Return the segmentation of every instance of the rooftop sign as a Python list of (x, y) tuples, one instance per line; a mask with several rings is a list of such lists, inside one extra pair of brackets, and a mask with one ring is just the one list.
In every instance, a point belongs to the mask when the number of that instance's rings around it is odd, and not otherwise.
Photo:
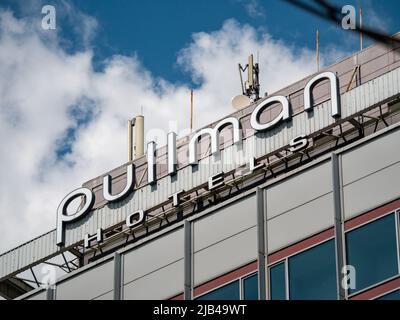
[[(57, 245), (62, 246), (65, 241), (65, 225), (71, 222), (81, 219), (91, 211), (95, 200), (95, 196), (92, 190), (82, 187), (71, 192), (62, 200), (57, 210)], [(290, 104), (288, 98), (281, 95), (272, 96), (262, 101), (251, 113), (250, 122), (251, 127), (257, 132), (262, 132), (270, 130), (283, 122), (291, 120)], [(219, 135), (221, 130), (227, 126), (232, 126), (233, 141), (234, 145), (240, 143), (242, 139), (240, 129), (240, 123), (238, 119), (234, 117), (229, 117), (222, 120), (212, 128), (205, 128), (200, 130), (194, 134), (189, 142), (189, 165), (196, 166), (198, 162), (197, 157), (196, 146), (202, 136), (210, 136), (210, 146), (211, 154), (216, 154), (219, 150)], [(313, 107), (311, 93), (315, 85), (322, 80), (326, 79), (330, 82), (331, 105), (331, 115), (336, 118), (341, 116), (340, 110), (338, 81), (336, 75), (332, 72), (324, 72), (318, 74), (308, 81), (304, 89), (304, 111), (310, 111)], [(135, 183), (134, 178), (134, 168), (133, 164), (128, 164), (126, 168), (127, 176), (125, 188), (117, 194), (112, 194), (111, 185), (111, 177), (107, 174), (103, 179), (103, 196), (106, 201), (111, 202), (119, 201), (133, 192)], [(167, 143), (167, 157), (168, 173), (174, 176), (177, 172), (176, 166), (177, 162), (176, 133), (172, 132), (168, 134)], [(156, 182), (156, 159), (155, 155), (156, 147), (156, 142), (150, 141), (147, 147), (147, 161), (148, 183), (152, 184)], [(133, 228), (141, 224), (147, 219), (142, 209), (128, 215), (125, 222), (127, 227)], [(280, 104), (282, 108), (279, 114), (269, 121), (265, 123), (260, 123), (260, 116), (268, 107), (276, 103)], [(83, 201), (78, 211), (71, 215), (67, 214), (68, 208), (72, 201), (83, 196)], [(209, 179), (209, 188), (217, 187), (219, 176), (215, 175)], [(102, 239), (102, 231), (100, 228), (94, 237), (99, 243)], [(303, 145), (300, 138), (305, 138), (300, 136), (292, 140), (294, 145)], [(170, 196), (173, 199), (174, 205), (178, 205), (178, 193)], [(91, 239), (90, 235), (85, 235), (85, 246), (89, 246)], [(250, 163), (254, 167), (254, 159), (247, 159)]]

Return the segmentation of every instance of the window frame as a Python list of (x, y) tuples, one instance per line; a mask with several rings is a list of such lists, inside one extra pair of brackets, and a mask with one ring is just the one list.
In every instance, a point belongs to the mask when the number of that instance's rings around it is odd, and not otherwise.
[[(245, 286), (244, 281), (248, 278), (253, 277), (251, 276), (257, 275), (257, 288), (258, 286), (258, 275), (259, 273), (258, 268), (256, 271), (249, 274), (245, 275), (240, 278), (240, 300), (245, 300), (244, 291)], [(256, 289), (258, 289), (257, 292), (258, 299), (256, 300), (260, 300), (259, 297), (259, 288)]]
[[(289, 258), (295, 256), (315, 247), (331, 240), (335, 241), (336, 237), (334, 235), (328, 237), (302, 249), (298, 251), (292, 253), (279, 260), (275, 261), (267, 265), (268, 283), (271, 283), (270, 276), (270, 269), (275, 266), (281, 263), (284, 263), (285, 277), (285, 300), (290, 300), (289, 270), (289, 266), (288, 262)], [(267, 295), (267, 300), (271, 300), (271, 287), (269, 284)], [(331, 227), (310, 237), (317, 236), (331, 229)], [(302, 242), (301, 241), (294, 244), (281, 250), (287, 249), (293, 246)], [(335, 250), (335, 261), (337, 261), (336, 252)]]
[[(348, 228), (344, 228), (344, 239), (345, 243), (344, 252), (345, 257), (346, 265), (348, 264), (347, 243), (346, 238), (346, 234), (350, 232), (363, 227), (380, 219), (382, 219), (394, 213), (395, 221), (396, 247), (397, 249), (397, 274), (393, 276), (371, 285), (356, 292), (350, 293), (346, 290), (347, 295), (347, 299), (349, 300), (374, 288), (376, 288), (386, 283), (394, 280), (400, 277), (400, 227), (399, 222), (400, 208), (396, 208), (398, 209), (393, 209), (378, 215), (370, 219), (361, 222), (353, 226)], [(361, 217), (380, 208), (379, 207), (365, 213), (355, 217), (353, 219)], [(389, 293), (389, 292), (381, 294), (384, 295)], [(351, 219), (346, 222), (352, 221)]]
[[(243, 280), (255, 274), (258, 274), (258, 268), (254, 269), (256, 270), (250, 270), (244, 273), (237, 277), (230, 280), (210, 289), (205, 291), (198, 295), (193, 295), (193, 300), (195, 300), (200, 297), (207, 294), (219, 289), (234, 282), (239, 281), (239, 298), (240, 300), (244, 300), (244, 293), (243, 288), (244, 284)], [(250, 266), (255, 263), (253, 262), (236, 269), (240, 269), (247, 266)], [(195, 289), (200, 287), (205, 284), (201, 284), (193, 288)], [(220, 278), (218, 277), (214, 279), (210, 281)], [(232, 272), (229, 272), (224, 275), (226, 275)], [(194, 290), (193, 291), (194, 294)]]
[(193, 300), (196, 300), (201, 297), (208, 294), (213, 292), (219, 289), (229, 285), (235, 282), (238, 282), (239, 284), (239, 299), (242, 300), (241, 297), (241, 285), (240, 278), (236, 278), (231, 280), (216, 287), (205, 292), (200, 295), (196, 296), (193, 296)]
[[(343, 225), (344, 247), (345, 265), (348, 260), (347, 254), (346, 237), (347, 232), (350, 232), (391, 214), (395, 214), (396, 241), (397, 251), (398, 274), (354, 293), (350, 294), (346, 293), (346, 299), (349, 300), (354, 298), (361, 294), (365, 294), (368, 291), (400, 278), (400, 199), (398, 199), (362, 213), (345, 221)], [(271, 300), (270, 273), (271, 268), (281, 263), (284, 263), (285, 277), (285, 299), (289, 300), (290, 296), (289, 273), (289, 258), (290, 258), (312, 248), (331, 240), (337, 242), (334, 226), (332, 226), (315, 233), (306, 238), (272, 252), (267, 255), (266, 259), (267, 293), (267, 300)], [(257, 261), (253, 261), (236, 269), (215, 278), (207, 282), (200, 284), (193, 288), (193, 299), (196, 299), (233, 282), (239, 281), (239, 291), (240, 300), (244, 300), (244, 280), (249, 277), (259, 272), (258, 268)], [(198, 295), (194, 295), (196, 289), (200, 288), (204, 285), (217, 279), (238, 271), (246, 267), (247, 271), (240, 275), (205, 291)], [(372, 299), (380, 297), (400, 289), (400, 288), (394, 288), (387, 292), (382, 293), (378, 296), (371, 298)], [(335, 258), (337, 262), (337, 251), (335, 251)], [(296, 247), (300, 247), (300, 249), (296, 251)]]
[(288, 274), (289, 276), (288, 267), (288, 261), (287, 257), (279, 261), (275, 262), (270, 265), (267, 266), (267, 279), (269, 286), (268, 284), (267, 300), (271, 300), (272, 302), (271, 295), (272, 297), (271, 286), (271, 270), (272, 268), (277, 266), (278, 265), (283, 264), (284, 268), (285, 291), (285, 300), (289, 300), (289, 291)]
[(395, 292), (396, 291), (400, 291), (400, 288), (396, 288), (394, 289), (393, 289), (387, 292), (383, 293), (380, 294), (370, 299), (371, 300), (376, 300), (384, 296)]
[[(376, 298), (377, 297), (385, 295), (396, 290), (400, 290), (400, 276), (396, 277), (393, 278), (395, 279), (389, 279), (383, 283), (380, 284), (368, 290), (358, 293), (354, 296), (348, 299), (351, 300), (372, 300)], [(385, 289), (388, 285), (390, 287), (389, 289)], [(374, 293), (374, 291), (378, 291), (378, 293)]]

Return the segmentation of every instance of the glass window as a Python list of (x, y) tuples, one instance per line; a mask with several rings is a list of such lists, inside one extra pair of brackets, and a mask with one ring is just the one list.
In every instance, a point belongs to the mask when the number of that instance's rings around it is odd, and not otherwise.
[(244, 286), (243, 290), (244, 296), (244, 300), (258, 300), (258, 275), (257, 273), (248, 277), (243, 280), (243, 286)]
[(395, 215), (391, 214), (361, 227), (351, 231), (346, 234), (346, 243), (347, 263), (355, 267), (356, 273), (356, 289), (349, 289), (350, 294), (380, 282), (398, 274), (397, 247), (397, 243), (395, 221)]
[(283, 262), (270, 268), (270, 299), (273, 300), (285, 300), (286, 298), (285, 281), (285, 263)]
[(378, 298), (375, 300), (400, 300), (400, 290), (395, 290), (397, 291), (394, 291)]
[(217, 289), (195, 299), (198, 300), (240, 300), (239, 280), (238, 280)]
[(289, 267), (289, 293), (290, 299), (299, 300), (314, 300), (337, 299), (336, 267), (335, 252), (335, 243), (333, 239), (293, 256), (288, 259)]

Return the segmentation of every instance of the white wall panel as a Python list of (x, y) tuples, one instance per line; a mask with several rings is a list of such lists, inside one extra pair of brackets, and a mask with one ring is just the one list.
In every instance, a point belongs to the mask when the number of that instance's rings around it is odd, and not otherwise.
[(123, 300), (163, 299), (167, 299), (183, 291), (184, 287), (184, 268), (183, 259), (174, 263), (164, 267), (147, 275), (125, 285), (124, 287)]
[(268, 220), (278, 215), (288, 211), (314, 199), (332, 191), (332, 171), (330, 162), (327, 162), (316, 167), (309, 169), (279, 183), (274, 185), (267, 189), (267, 201), (266, 199), (267, 214)]
[(195, 285), (199, 284), (226, 273), (234, 269), (252, 261), (257, 258), (257, 231), (255, 226), (249, 229), (215, 244), (194, 254), (194, 281)]
[(267, 221), (268, 248), (269, 252), (275, 251), (301, 240), (313, 234), (323, 230), (334, 225), (333, 192), (326, 195), (283, 214)]
[(56, 296), (57, 300), (90, 300), (98, 297), (108, 292), (113, 289), (114, 269), (114, 262), (112, 260), (96, 266), (74, 276), (68, 278), (57, 285), (56, 290)]
[(130, 251), (124, 254), (123, 258), (124, 270), (124, 283), (126, 283), (136, 279), (150, 272), (165, 266), (171, 263), (183, 258), (184, 252), (184, 234), (182, 228), (170, 233), (169, 233)]
[(387, 202), (400, 198), (400, 162), (399, 162), (365, 177), (353, 183), (346, 185), (343, 190), (344, 198), (344, 210), (346, 219), (353, 217), (364, 212), (375, 208)]
[(343, 180), (343, 184), (346, 185), (369, 174), (388, 166), (396, 162), (400, 161), (400, 150), (399, 146), (400, 136), (400, 129), (394, 132), (383, 136), (376, 140), (370, 142), (355, 149), (353, 149), (342, 155)]
[(255, 194), (244, 199), (239, 200), (208, 215), (201, 219), (194, 221), (194, 250), (195, 252), (213, 244), (239, 232), (249, 228), (255, 226), (257, 222), (256, 205), (256, 201)]
[(112, 291), (109, 292), (104, 294), (100, 296), (95, 298), (94, 300), (113, 300), (114, 298), (114, 292)]

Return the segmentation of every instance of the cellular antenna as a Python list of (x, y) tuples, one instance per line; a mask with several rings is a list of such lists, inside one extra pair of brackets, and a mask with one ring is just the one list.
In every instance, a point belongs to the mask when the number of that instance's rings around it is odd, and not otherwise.
[[(253, 102), (258, 100), (259, 98), (260, 85), (259, 82), (259, 64), (258, 62), (254, 64), (253, 53), (248, 58), (248, 63), (243, 67), (239, 62), (238, 67), (242, 91), (242, 95), (239, 95), (232, 98), (232, 106), (237, 109), (241, 109), (249, 105)], [(247, 81), (243, 82), (242, 73), (247, 72)], [(257, 54), (257, 61), (258, 59), (258, 52)]]

